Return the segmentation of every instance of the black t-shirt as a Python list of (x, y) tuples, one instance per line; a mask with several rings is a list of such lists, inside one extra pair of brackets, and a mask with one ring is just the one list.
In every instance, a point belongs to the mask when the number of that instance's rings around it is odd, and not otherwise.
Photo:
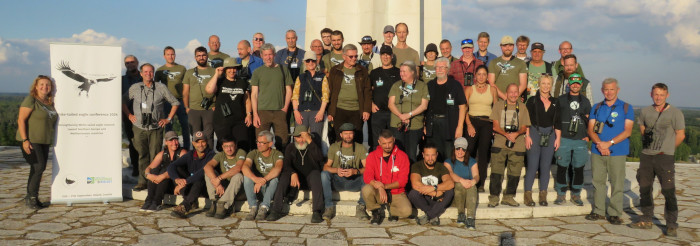
[[(217, 90), (215, 94), (216, 98), (214, 118), (215, 122), (218, 122), (224, 119), (234, 121), (244, 121), (246, 116), (245, 107), (245, 92), (249, 87), (247, 81), (239, 80), (231, 81), (224, 77), (222, 77), (217, 82)], [(224, 117), (224, 111), (227, 106), (231, 114)]]
[(545, 111), (544, 104), (540, 97), (540, 93), (538, 91), (535, 96), (532, 97), (527, 100), (526, 105), (530, 118), (531, 124), (534, 126), (545, 127), (549, 127), (554, 126), (554, 123), (556, 120), (559, 104), (558, 99), (551, 97), (549, 99), (551, 103), (549, 109)]
[[(586, 130), (588, 122), (588, 118), (584, 117), (591, 111), (591, 105), (587, 97), (581, 95), (577, 96), (572, 96), (569, 94), (560, 96), (558, 99), (559, 103), (559, 118), (555, 123), (555, 127), (561, 130), (561, 137), (571, 139), (579, 140), (587, 136)], [(573, 117), (577, 116), (580, 120), (577, 131), (574, 133), (569, 131), (569, 126)]]
[(447, 81), (443, 84), (439, 85), (436, 78), (428, 82), (428, 86), (430, 98), (428, 106), (428, 114), (433, 115), (437, 114), (442, 115), (448, 115), (449, 128), (441, 129), (434, 129), (432, 134), (436, 134), (435, 130), (442, 131), (443, 136), (448, 136), (447, 140), (452, 138), (451, 137), (456, 130), (458, 124), (462, 124), (462, 122), (458, 122), (459, 114), (459, 105), (463, 105), (466, 104), (466, 98), (461, 83), (454, 79), (455, 78), (448, 77)]
[(393, 67), (389, 69), (385, 69), (381, 67), (371, 70), (369, 77), (371, 81), (373, 90), (372, 95), (372, 99), (373, 101), (381, 111), (389, 111), (388, 106), (388, 95), (393, 83), (400, 80), (400, 72), (399, 68)]
[[(434, 85), (429, 92), (430, 93), (430, 97), (436, 100), (430, 100), (428, 106), (431, 110), (430, 109), (431, 114), (436, 114), (445, 115), (447, 112), (447, 100), (454, 99), (454, 97), (450, 94), (448, 97), (447, 89), (448, 85), (446, 83), (441, 85), (437, 84)], [(453, 103), (455, 102), (451, 101)]]

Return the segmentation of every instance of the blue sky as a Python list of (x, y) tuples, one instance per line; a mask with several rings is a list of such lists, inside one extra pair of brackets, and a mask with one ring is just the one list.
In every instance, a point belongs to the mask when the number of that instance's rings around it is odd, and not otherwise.
[[(618, 78), (621, 86), (620, 98), (636, 105), (650, 104), (649, 89), (654, 82), (666, 82), (671, 88), (671, 103), (681, 106), (700, 107), (695, 95), (700, 89), (700, 31), (700, 3), (696, 0), (597, 0), (581, 1), (559, 0), (484, 0), (462, 1), (442, 0), (443, 37), (455, 43), (465, 38), (475, 38), (480, 31), (488, 31), (493, 38), (489, 51), (501, 55), (497, 42), (504, 35), (518, 36), (523, 34), (546, 45), (545, 61), (559, 58), (557, 47), (562, 40), (570, 40), (586, 75), (594, 86), (595, 100), (603, 99), (599, 91), (601, 81), (608, 76)], [(245, 1), (217, 0), (204, 2), (178, 1), (67, 1), (13, 1), (4, 3), (0, 13), (0, 86), (0, 92), (26, 92), (35, 75), (49, 73), (48, 54), (48, 42), (65, 42), (122, 45), (124, 54), (134, 54), (143, 62), (162, 64), (162, 48), (167, 45), (175, 47), (178, 53), (177, 61), (187, 66), (192, 62), (192, 52), (195, 47), (206, 44), (209, 35), (217, 34), (221, 37), (222, 51), (236, 56), (235, 45), (241, 39), (250, 39), (255, 32), (264, 32), (267, 41), (279, 46), (284, 45), (284, 30), (297, 29), (300, 46), (305, 38), (305, 23), (306, 1), (295, 0), (281, 1)], [(318, 30), (310, 30), (310, 35), (318, 36)], [(459, 56), (459, 49), (453, 49), (453, 55)]]

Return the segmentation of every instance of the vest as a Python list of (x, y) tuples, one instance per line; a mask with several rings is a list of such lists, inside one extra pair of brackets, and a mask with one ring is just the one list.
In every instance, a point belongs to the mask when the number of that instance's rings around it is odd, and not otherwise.
[[(311, 76), (310, 72), (307, 71), (301, 74), (300, 74), (298, 78), (300, 82), (299, 93), (299, 105), (298, 107), (299, 111), (304, 111), (308, 110), (315, 111), (319, 110), (321, 105), (322, 87), (322, 82), (325, 75), (323, 72), (316, 72), (314, 76)], [(311, 93), (311, 101), (307, 101), (305, 96), (307, 92)]]
[(166, 172), (169, 165), (180, 157), (180, 154), (182, 150), (182, 147), (178, 147), (178, 149), (174, 151), (175, 155), (171, 160), (170, 155), (167, 146), (164, 146), (163, 151), (162, 159), (159, 166), (155, 169), (158, 169), (158, 174), (160, 174)]

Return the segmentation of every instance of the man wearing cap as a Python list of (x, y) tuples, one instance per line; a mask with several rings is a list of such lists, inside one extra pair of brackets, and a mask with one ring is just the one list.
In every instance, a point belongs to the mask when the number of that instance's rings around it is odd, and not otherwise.
[[(141, 75), (144, 81), (132, 85), (122, 98), (122, 111), (128, 118), (133, 125), (132, 130), (134, 135), (132, 140), (134, 147), (138, 153), (138, 166), (139, 174), (138, 183), (133, 189), (137, 191), (146, 189), (147, 185), (144, 170), (156, 156), (161, 148), (163, 140), (163, 127), (170, 122), (176, 111), (179, 104), (177, 100), (169, 91), (166, 85), (159, 83), (154, 83), (154, 68), (150, 63), (146, 63), (141, 66)], [(167, 116), (163, 104), (167, 101), (172, 105), (168, 110)], [(126, 106), (133, 101), (132, 108)]]
[(173, 188), (167, 169), (170, 164), (188, 152), (180, 146), (178, 136), (174, 131), (169, 131), (164, 134), (165, 145), (162, 151), (159, 152), (148, 167), (144, 171), (145, 176), (148, 181), (148, 194), (140, 211), (154, 212), (162, 209), (162, 203), (166, 192), (171, 192)]
[(437, 46), (433, 42), (427, 45), (424, 53), (425, 61), (423, 61), (419, 67), (419, 73), (418, 75), (419, 79), (425, 82), (429, 81), (436, 77), (435, 70), (435, 61), (438, 56)]
[(324, 64), (323, 66), (325, 69), (324, 73), (329, 74), (331, 68), (343, 62), (343, 46), (344, 38), (343, 34), (340, 30), (336, 30), (331, 33), (331, 44), (332, 48), (330, 52), (322, 56), (322, 61)]
[[(555, 73), (558, 74), (563, 73), (565, 70), (565, 57), (570, 54), (573, 54), (573, 48), (571, 42), (567, 41), (563, 41), (559, 46), (559, 52), (561, 56), (559, 60), (553, 62), (553, 66), (555, 70)], [(581, 66), (579, 65), (578, 65), (575, 70), (574, 72), (579, 74), (583, 77), (585, 77)]]
[(184, 106), (188, 114), (188, 118), (192, 132), (202, 131), (207, 136), (208, 146), (213, 146), (213, 113), (212, 109), (214, 94), (206, 93), (205, 88), (207, 83), (215, 74), (215, 69), (207, 65), (208, 54), (206, 48), (201, 46), (196, 48), (194, 53), (197, 66), (186, 71), (183, 81), (183, 91), (182, 91)]
[(321, 30), (320, 33), (322, 40), (322, 51), (323, 49), (322, 55), (324, 55), (329, 52), (330, 52), (332, 48), (331, 41), (331, 35), (333, 31), (332, 29), (326, 27)]
[(448, 58), (450, 63), (454, 62), (457, 59), (451, 54), (452, 50), (452, 46), (450, 41), (446, 39), (444, 39), (440, 42), (439, 46), (442, 57)]
[[(335, 216), (335, 206), (332, 201), (332, 191), (345, 191), (360, 192), (364, 184), (362, 175), (364, 171), (365, 162), (368, 153), (363, 144), (354, 142), (355, 127), (350, 123), (344, 123), (340, 128), (340, 141), (333, 143), (329, 148), (328, 155), (328, 159), (324, 166), (321, 174), (321, 178), (323, 186), (325, 211), (323, 215), (323, 219), (330, 220)], [(355, 215), (356, 217), (362, 219), (369, 219), (364, 201), (360, 193)]]
[[(205, 184), (203, 167), (214, 157), (215, 153), (207, 144), (206, 136), (203, 132), (199, 131), (193, 134), (193, 140), (192, 144), (194, 148), (168, 166), (168, 173), (170, 177), (175, 183), (176, 186), (174, 190), (175, 195), (183, 194), (183, 200), (180, 205), (176, 206), (173, 210), (171, 214), (176, 217), (183, 218), (187, 217), (193, 205), (197, 200), (201, 192), (205, 192), (206, 186)], [(182, 173), (177, 169), (184, 169), (187, 173)]]
[(294, 85), (292, 95), (292, 105), (295, 119), (297, 126), (302, 125), (309, 126), (312, 137), (317, 144), (320, 143), (321, 137), (323, 130), (326, 110), (329, 100), (329, 90), (328, 81), (325, 73), (317, 70), (317, 55), (313, 52), (307, 52), (303, 60), (306, 71), (299, 75)]
[(384, 40), (381, 45), (377, 46), (374, 47), (374, 53), (380, 53), (380, 50), (382, 46), (387, 46), (391, 48), (393, 48), (394, 47), (393, 40), (395, 36), (395, 31), (393, 26), (391, 25), (386, 25), (383, 30), (383, 34)]
[(251, 46), (249, 40), (240, 40), (237, 46), (237, 50), (239, 57), (235, 59), (237, 63), (243, 65), (237, 71), (236, 77), (241, 80), (248, 82), (251, 78), (254, 71), (259, 67), (263, 65), (263, 61), (260, 57), (252, 55), (251, 52)]
[(288, 135), (289, 130), (286, 116), (288, 111), (291, 100), (293, 81), (287, 67), (274, 62), (275, 49), (273, 45), (268, 43), (261, 48), (264, 65), (255, 70), (250, 83), (251, 87), (251, 101), (253, 117), (253, 124), (256, 129), (256, 134), (274, 127), (274, 131), (276, 136), (275, 142), (279, 150), (289, 142)]
[[(342, 126), (346, 121), (352, 123), (356, 128), (357, 137), (354, 141), (362, 143), (362, 129), (363, 123), (369, 119), (371, 108), (371, 89), (368, 73), (365, 67), (355, 65), (358, 58), (357, 47), (352, 44), (348, 44), (342, 49), (344, 62), (331, 68), (328, 76), (330, 92), (330, 103), (328, 111), (328, 120), (333, 122), (336, 127)], [(336, 137), (341, 132), (336, 128)]]
[(414, 49), (408, 46), (407, 41), (407, 37), (409, 33), (408, 29), (407, 24), (402, 22), (395, 25), (397, 41), (396, 47), (393, 47), (393, 52), (396, 56), (396, 60), (395, 64), (401, 64), (405, 61), (409, 60), (414, 62), (414, 64), (420, 64), (419, 60), (419, 56), (418, 52)]
[[(238, 147), (245, 150), (250, 150), (251, 143), (248, 138), (247, 128), (252, 124), (252, 115), (247, 112), (252, 112), (250, 97), (248, 90), (249, 85), (247, 81), (236, 77), (237, 72), (241, 67), (233, 57), (229, 57), (224, 60), (223, 66), (216, 68), (215, 74), (208, 82), (205, 89), (206, 93), (215, 95), (215, 103), (213, 119), (217, 123), (213, 125), (217, 138), (221, 138), (234, 139)], [(216, 149), (221, 150), (221, 142), (217, 142)]]
[(376, 40), (373, 40), (371, 36), (368, 35), (361, 38), (363, 39), (359, 43), (362, 49), (362, 55), (358, 59), (358, 63), (366, 68), (368, 73), (373, 70), (373, 68), (381, 66), (381, 64), (379, 56), (375, 57), (375, 53), (371, 51), (376, 44)]
[[(155, 72), (154, 81), (160, 82), (167, 85), (168, 89), (178, 101), (181, 106), (177, 109), (176, 114), (182, 130), (183, 142), (183, 148), (189, 150), (190, 148), (190, 139), (189, 124), (187, 115), (182, 97), (182, 83), (186, 70), (185, 66), (175, 63), (176, 54), (174, 48), (170, 46), (164, 47), (164, 54), (163, 56), (166, 62), (163, 66), (159, 67)], [(172, 130), (172, 124), (167, 124), (165, 128), (166, 132)], [(164, 106), (166, 110), (173, 106), (166, 102)]]
[[(283, 161), (284, 155), (278, 150), (272, 148), (274, 135), (266, 129), (257, 133), (257, 148), (248, 153), (242, 167), (242, 172), (244, 176), (243, 184), (250, 211), (244, 219), (248, 221), (256, 220), (260, 221), (266, 219), (268, 211), (279, 181), (278, 177), (282, 170)], [(258, 207), (258, 193), (262, 193), (263, 199)]]
[(474, 56), (488, 66), (490, 65), (490, 61), (491, 61), (497, 58), (495, 54), (488, 52), (488, 47), (490, 43), (490, 35), (486, 32), (482, 32), (478, 34), (477, 42), (478, 46), (478, 51), (474, 53)]
[(260, 49), (265, 42), (264, 36), (262, 33), (258, 32), (259, 33), (255, 33), (253, 37), (253, 48), (252, 55), (255, 56), (262, 58)]
[(525, 101), (532, 96), (534, 96), (539, 89), (539, 79), (542, 74), (548, 74), (554, 77), (553, 81), (556, 81), (556, 74), (552, 74), (552, 64), (543, 60), (543, 57), (545, 52), (544, 45), (539, 42), (534, 42), (531, 47), (531, 54), (532, 56), (530, 60), (526, 61), (526, 65), (528, 68), (528, 75), (527, 80), (528, 82), (526, 90), (523, 94), (523, 98)]
[(391, 128), (390, 123), (391, 113), (388, 107), (388, 95), (393, 83), (400, 80), (400, 70), (392, 64), (392, 59), (393, 55), (392, 48), (388, 46), (382, 46), (381, 48), (380, 55), (382, 66), (374, 69), (370, 73), (370, 78), (372, 89), (372, 114), (369, 122), (371, 126), (369, 131), (370, 137), (369, 143), (371, 151), (376, 148), (379, 134), (381, 130)]
[(243, 176), (241, 169), (246, 157), (246, 151), (238, 148), (236, 143), (233, 139), (221, 138), (221, 143), (223, 151), (218, 153), (203, 167), (208, 195), (210, 199), (216, 201), (212, 203), (211, 209), (205, 215), (208, 217), (215, 217), (221, 219), (228, 217), (233, 209), (234, 200), (239, 191), (242, 186), (243, 180)]
[(518, 95), (522, 94), (525, 90), (527, 86), (527, 66), (521, 59), (514, 59), (513, 53), (514, 43), (512, 37), (506, 35), (501, 40), (500, 44), (503, 55), (491, 61), (488, 65), (488, 72), (489, 70), (488, 79), (490, 84), (496, 86), (499, 98), (503, 100), (507, 100), (506, 87), (510, 84), (515, 83), (518, 87)]
[(515, 57), (520, 59), (526, 62), (530, 61), (531, 58), (527, 56), (527, 48), (529, 45), (530, 41), (529, 37), (528, 37), (524, 35), (520, 35), (516, 40), (516, 44), (517, 52), (515, 55)]
[(467, 107), (464, 91), (461, 84), (456, 80), (446, 75), (449, 68), (449, 60), (443, 57), (436, 60), (436, 78), (427, 82), (429, 94), (431, 99), (428, 104), (425, 127), (428, 142), (433, 142), (439, 154), (438, 159), (441, 162), (452, 157), (453, 146), (453, 140), (462, 137)]
[(580, 93), (584, 96), (588, 98), (590, 102), (593, 102), (593, 94), (591, 86), (588, 80), (581, 74), (576, 72), (579, 66), (577, 61), (577, 57), (573, 54), (568, 54), (563, 58), (564, 64), (564, 70), (558, 74), (558, 76), (553, 86), (553, 96), (558, 97), (567, 94), (570, 89), (568, 80), (573, 76), (574, 78), (582, 80), (582, 87)]
[(295, 31), (290, 29), (286, 32), (285, 37), (287, 47), (282, 49), (277, 52), (274, 59), (275, 63), (282, 65), (287, 67), (292, 77), (292, 81), (295, 81), (299, 74), (301, 70), (302, 60), (304, 59), (305, 51), (296, 45), (298, 37)]
[(293, 133), (294, 139), (294, 144), (291, 144), (286, 147), (283, 163), (282, 171), (279, 177), (278, 187), (275, 193), (273, 206), (270, 215), (265, 219), (268, 221), (275, 221), (284, 216), (283, 211), (285, 203), (284, 199), (290, 186), (297, 189), (307, 188), (311, 190), (312, 196), (312, 214), (311, 223), (319, 223), (323, 221), (321, 214), (323, 210), (323, 191), (321, 177), (323, 155), (319, 146), (313, 143), (307, 127), (304, 125), (297, 125)]
[[(623, 191), (625, 182), (626, 158), (630, 150), (630, 143), (629, 138), (631, 134), (634, 122), (634, 113), (630, 105), (618, 98), (619, 87), (617, 79), (607, 78), (603, 81), (601, 90), (605, 100), (592, 106), (588, 127), (588, 134), (592, 142), (591, 151), (591, 162), (594, 191), (594, 198), (593, 211), (584, 218), (588, 220), (605, 219), (606, 211), (609, 216), (608, 220), (611, 224), (618, 225), (624, 223), (620, 217), (623, 213)], [(606, 184), (609, 180), (610, 186), (610, 203), (606, 206), (608, 188)]]
[[(557, 193), (557, 197), (554, 203), (558, 205), (565, 203), (567, 190), (571, 191), (570, 199), (575, 205), (582, 206), (583, 204), (580, 195), (584, 180), (584, 167), (589, 158), (588, 145), (587, 124), (591, 107), (590, 101), (585, 97), (581, 95), (582, 79), (570, 79), (569, 93), (558, 97), (560, 118), (555, 120), (555, 129), (561, 137), (559, 148), (555, 152), (556, 167), (555, 183), (555, 189)], [(537, 50), (532, 50), (533, 60), (538, 57)]]
[(451, 203), (454, 196), (454, 184), (449, 171), (442, 162), (437, 161), (438, 153), (436, 146), (429, 142), (423, 147), (423, 160), (412, 164), (410, 176), (412, 190), (408, 193), (408, 197), (412, 204), (425, 213), (425, 215), (416, 218), (417, 225), (422, 225), (429, 222), (434, 226), (440, 225), (440, 221), (439, 217), (444, 213)]
[(459, 60), (452, 61), (450, 65), (449, 76), (458, 81), (463, 88), (465, 88), (468, 86), (473, 85), (473, 81), (475, 76), (476, 68), (485, 64), (482, 60), (476, 58), (473, 53), (474, 43), (472, 39), (465, 39), (461, 41), (461, 45), (462, 55)]
[(225, 53), (219, 51), (220, 47), (220, 40), (218, 36), (216, 35), (211, 35), (209, 38), (208, 44), (210, 51), (208, 54), (208, 58), (207, 62), (209, 66), (213, 68), (217, 68), (223, 65), (223, 60), (229, 57), (229, 55)]

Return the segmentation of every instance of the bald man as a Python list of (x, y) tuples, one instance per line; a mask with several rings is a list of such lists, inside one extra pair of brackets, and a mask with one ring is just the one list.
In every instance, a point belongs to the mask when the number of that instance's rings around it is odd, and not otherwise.
[(223, 61), (224, 59), (229, 57), (229, 55), (219, 51), (221, 46), (219, 37), (216, 35), (211, 35), (209, 38), (208, 44), (210, 52), (208, 54), (208, 58), (207, 62), (209, 66), (215, 68), (219, 67), (223, 65)]

